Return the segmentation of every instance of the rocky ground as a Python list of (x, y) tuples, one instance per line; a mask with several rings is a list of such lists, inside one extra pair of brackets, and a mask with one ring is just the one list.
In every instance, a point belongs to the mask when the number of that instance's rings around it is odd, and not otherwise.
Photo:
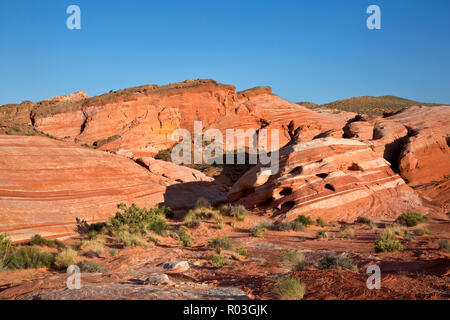
[[(374, 229), (362, 224), (352, 224), (355, 233), (352, 238), (344, 238), (340, 231), (341, 225), (332, 223), (324, 227), (310, 226), (304, 232), (288, 231), (267, 231), (260, 237), (251, 236), (250, 229), (267, 218), (250, 213), (245, 220), (232, 227), (228, 225), (219, 231), (213, 222), (204, 222), (201, 227), (191, 230), (195, 240), (192, 247), (184, 247), (170, 237), (165, 238), (153, 248), (125, 248), (112, 244), (106, 244), (104, 253), (90, 258), (80, 255), (79, 261), (88, 260), (104, 266), (102, 273), (82, 273), (81, 290), (67, 290), (66, 285), (68, 274), (57, 270), (38, 269), (0, 272), (0, 299), (273, 299), (273, 287), (280, 276), (289, 275), (301, 280), (308, 290), (303, 299), (450, 299), (450, 254), (439, 250), (437, 240), (450, 239), (449, 222), (434, 218), (425, 224), (432, 235), (417, 236), (408, 241), (399, 237), (404, 246), (404, 251), (392, 253), (376, 253), (374, 245), (377, 232), (383, 231), (385, 225), (393, 221), (376, 221)], [(212, 250), (208, 248), (208, 240), (218, 235), (227, 235), (235, 248), (247, 248), (248, 255), (237, 260), (232, 260), (232, 264), (219, 268), (213, 267), (206, 258)], [(327, 269), (319, 270), (318, 263), (324, 256), (331, 253), (342, 253), (357, 265), (357, 271)], [(303, 271), (293, 271), (280, 259), (280, 252), (293, 247), (305, 254), (306, 266)], [(372, 263), (381, 267), (381, 290), (369, 290), (366, 285), (367, 278), (366, 269)], [(316, 240), (316, 232), (322, 229), (330, 230), (328, 239)], [(111, 256), (109, 248), (117, 248), (117, 256)], [(176, 227), (181, 223), (171, 219), (171, 226)], [(164, 268), (163, 263), (181, 262)], [(74, 243), (75, 239), (68, 239), (66, 244)]]

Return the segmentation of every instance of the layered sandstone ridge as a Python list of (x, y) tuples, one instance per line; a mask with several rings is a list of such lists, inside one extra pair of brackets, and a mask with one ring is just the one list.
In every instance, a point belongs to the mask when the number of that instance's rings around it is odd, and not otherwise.
[(237, 93), (234, 86), (221, 84), (209, 79), (203, 80), (199, 79), (163, 86), (149, 85), (121, 90), (88, 99), (82, 94), (76, 94), (70, 98), (59, 97), (37, 103), (27, 102), (20, 105), (8, 105), (0, 107), (0, 126), (11, 126), (21, 124), (33, 125), (36, 129), (57, 138), (73, 141), (109, 151), (128, 150), (135, 156), (151, 156), (159, 151), (173, 145), (172, 134), (175, 129), (181, 128), (193, 131), (194, 121), (202, 121), (203, 129), (217, 128), (224, 134), (227, 129), (248, 129), (275, 128), (281, 130), (278, 146), (282, 146), (289, 141), (294, 130), (300, 132), (304, 140), (309, 140), (324, 132), (335, 135), (342, 135), (342, 128), (350, 117), (347, 113), (336, 115), (332, 117), (328, 114), (320, 114), (294, 103), (285, 100), (272, 93), (270, 87), (258, 87)]
[(369, 142), (377, 153), (382, 156), (391, 163), (393, 168), (411, 185), (418, 185), (436, 181), (443, 181), (450, 177), (450, 106), (440, 106), (431, 107), (423, 106), (412, 106), (385, 118), (361, 119), (349, 123), (344, 129), (346, 137)]
[(231, 201), (236, 201), (250, 208), (255, 206), (267, 210), (277, 220), (293, 220), (299, 215), (304, 214), (314, 218), (321, 217), (326, 220), (354, 221), (359, 216), (394, 218), (407, 210), (416, 208), (422, 204), (418, 195), (409, 187), (405, 183), (402, 178), (391, 170), (388, 162), (373, 151), (368, 144), (353, 139), (338, 139), (330, 137), (317, 139), (307, 142), (293, 142), (280, 150), (280, 168), (278, 174), (272, 175), (258, 164), (236, 182), (228, 196)]
[(36, 234), (51, 237), (70, 235), (74, 233), (75, 218), (79, 217), (88, 221), (103, 221), (115, 213), (117, 204), (121, 202), (134, 202), (142, 206), (149, 207), (164, 201), (165, 187), (160, 178), (129, 159), (103, 152), (80, 147), (72, 143), (62, 142), (43, 137), (0, 136), (0, 233), (6, 232), (15, 240), (27, 239)]

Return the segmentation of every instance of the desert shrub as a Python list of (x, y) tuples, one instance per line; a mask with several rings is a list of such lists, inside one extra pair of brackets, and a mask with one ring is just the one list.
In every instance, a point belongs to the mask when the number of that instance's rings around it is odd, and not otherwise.
[(355, 232), (353, 228), (349, 226), (345, 226), (347, 227), (342, 228), (340, 232), (341, 236), (345, 238), (353, 238), (355, 236)]
[(9, 263), (11, 256), (12, 249), (13, 249), (11, 240), (10, 240), (6, 234), (0, 234), (0, 270), (5, 269), (6, 269)]
[(99, 222), (90, 224), (85, 220), (83, 220), (77, 217), (76, 220), (76, 232), (80, 234), (80, 235), (87, 234), (91, 231), (96, 231), (94, 232), (100, 233), (104, 231), (108, 223), (104, 222)]
[(395, 238), (395, 236), (400, 236), (405, 237), (403, 236), (407, 233), (407, 229), (403, 226), (395, 225), (390, 225), (392, 226), (387, 226), (385, 230), (381, 233), (378, 234), (378, 240), (391, 240)]
[(262, 237), (263, 233), (267, 231), (268, 230), (264, 227), (257, 226), (257, 227), (252, 228), (251, 231), (251, 235), (254, 237)]
[(319, 261), (319, 269), (345, 269), (353, 271), (357, 271), (357, 267), (346, 257), (345, 257), (340, 254), (330, 254), (328, 255), (327, 255)]
[(39, 247), (35, 246), (24, 246), (19, 248), (13, 252), (8, 260), (7, 269), (28, 269), (35, 268), (50, 267), (54, 262), (54, 257), (51, 253), (42, 251)]
[(98, 264), (92, 261), (84, 261), (79, 264), (80, 269), (82, 272), (95, 273), (104, 273), (106, 269), (105, 268), (103, 264)]
[(232, 250), (232, 244), (227, 236), (223, 236), (222, 238), (219, 236), (217, 236), (217, 237), (210, 240), (209, 239), (208, 246), (210, 248), (215, 249), (219, 249)]
[(109, 252), (110, 255), (113, 256), (113, 257), (117, 255), (117, 250), (114, 248), (112, 248)]
[(214, 218), (220, 217), (220, 213), (218, 211), (208, 207), (199, 206), (194, 208), (189, 210), (184, 219), (183, 222), (184, 225), (190, 228), (195, 228), (200, 226), (202, 221), (208, 220)]
[(149, 211), (144, 208), (140, 208), (133, 204), (129, 207), (122, 203), (117, 206), (119, 210), (114, 217), (109, 220), (112, 230), (116, 231), (125, 226), (128, 228), (131, 233), (138, 233), (145, 234), (146, 231), (152, 231), (164, 236), (169, 228), (165, 218), (165, 208), (151, 208)]
[(299, 252), (295, 249), (282, 250), (280, 256), (283, 264), (286, 264), (291, 268), (296, 271), (300, 271), (304, 269), (306, 264), (304, 255), (300, 252)]
[(376, 252), (389, 252), (402, 251), (403, 247), (401, 243), (397, 240), (391, 239), (378, 239), (375, 243), (375, 248)]
[(235, 206), (233, 205), (224, 205), (219, 208), (219, 210), (220, 214), (226, 216), (234, 217), (235, 218), (239, 221), (244, 221), (245, 217), (248, 213), (247, 209), (244, 206), (240, 205)]
[(248, 250), (246, 248), (242, 247), (241, 247), (235, 251), (237, 252), (237, 253), (242, 256), (247, 256), (248, 254)]
[(216, 228), (219, 229), (223, 229), (224, 225), (224, 223), (223, 218), (219, 215), (218, 215), (214, 217), (214, 221), (216, 225)]
[(325, 224), (322, 218), (320, 217), (319, 216), (316, 220), (316, 225), (322, 227), (326, 226), (325, 225)]
[(422, 236), (426, 234), (431, 234), (431, 232), (427, 229), (429, 228), (423, 227), (418, 227), (413, 230), (414, 234), (418, 236)]
[(298, 231), (304, 231), (304, 225), (300, 222), (296, 220), (292, 221), (284, 222), (279, 221), (272, 223), (266, 225), (265, 227), (270, 230), (277, 231), (291, 231), (289, 230)]
[(95, 230), (90, 230), (87, 234), (87, 239), (91, 240), (95, 240), (97, 238), (98, 234)]
[(221, 253), (210, 255), (209, 254), (208, 259), (211, 265), (212, 265), (215, 267), (220, 268), (226, 265), (231, 265), (232, 263), (228, 257), (226, 256), (221, 252)]
[(89, 250), (90, 252), (95, 254), (99, 256), (103, 254), (105, 249), (104, 248), (102, 245), (96, 244), (92, 246), (91, 246)]
[(178, 238), (181, 244), (185, 247), (191, 247), (193, 243), (193, 241), (195, 241), (194, 237), (192, 237), (189, 233), (187, 228), (183, 226), (177, 231)]
[(305, 226), (309, 226), (313, 225), (313, 222), (311, 218), (309, 217), (303, 216), (305, 215), (302, 215), (298, 216), (295, 220), (299, 222)]
[(364, 224), (370, 227), (371, 228), (373, 228), (373, 223), (371, 219), (367, 217), (360, 216), (360, 218), (359, 216), (355, 222), (358, 224)]
[(274, 297), (279, 300), (302, 300), (306, 292), (306, 288), (302, 282), (295, 278), (291, 277), (281, 277), (276, 283), (273, 290)]
[(266, 264), (267, 262), (265, 258), (259, 257), (254, 257), (250, 259), (253, 261), (256, 262), (263, 264)]
[(326, 229), (317, 231), (316, 236), (317, 239), (324, 239), (328, 238), (328, 230), (324, 230)]
[(439, 250), (446, 252), (450, 252), (450, 245), (449, 241), (445, 239), (446, 240), (441, 240), (438, 242), (439, 248)]
[(174, 217), (174, 213), (172, 209), (170, 207), (162, 206), (158, 208), (158, 212), (164, 216), (164, 217), (168, 218), (172, 218)]
[(419, 224), (420, 223), (428, 221), (428, 217), (421, 214), (417, 212), (415, 212), (409, 211), (411, 212), (404, 213), (399, 216), (396, 220), (396, 222), (402, 225), (409, 227), (415, 226)]
[(69, 267), (70, 265), (74, 265), (78, 256), (76, 251), (71, 248), (68, 248), (64, 249), (58, 253), (55, 259), (55, 265), (61, 269)]
[(144, 237), (141, 235), (137, 233), (130, 233), (130, 232), (126, 230), (122, 230), (115, 233), (115, 241), (122, 244), (125, 247), (134, 247), (139, 246), (145, 248), (152, 247), (153, 243), (146, 241)]
[(56, 248), (61, 249), (59, 248), (64, 248), (65, 246), (62, 242), (56, 239), (54, 240), (49, 240), (44, 238), (38, 234), (35, 234), (32, 239), (27, 243), (28, 245), (37, 246), (43, 247), (44, 246), (51, 248)]
[(212, 207), (211, 203), (206, 199), (202, 197), (201, 197), (196, 201), (195, 206), (195, 208), (207, 208), (211, 209)]

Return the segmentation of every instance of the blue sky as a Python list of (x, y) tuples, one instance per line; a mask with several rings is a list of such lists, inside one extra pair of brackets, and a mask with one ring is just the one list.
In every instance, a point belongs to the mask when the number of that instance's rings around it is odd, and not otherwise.
[[(382, 1), (332, 0), (328, 1), (198, 0), (181, 1), (165, 0), (0, 0), (0, 104), (17, 103), (26, 100), (35, 101), (84, 89), (91, 97), (112, 90), (145, 84), (163, 84), (198, 78), (212, 78), (223, 83), (236, 85), (239, 90), (261, 85), (271, 85), (274, 92), (290, 101), (311, 101), (319, 103), (360, 95), (395, 95), (427, 102), (450, 103), (450, 0), (419, 1), (397, 0)], [(66, 8), (72, 4), (80, 5), (82, 15), (82, 30), (67, 30), (66, 25)], [(381, 30), (369, 30), (366, 26), (366, 9), (371, 3), (381, 7)]]

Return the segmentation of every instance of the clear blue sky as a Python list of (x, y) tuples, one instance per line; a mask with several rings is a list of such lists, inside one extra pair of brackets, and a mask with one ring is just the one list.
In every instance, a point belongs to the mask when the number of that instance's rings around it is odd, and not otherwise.
[[(274, 92), (291, 101), (310, 101), (321, 103), (354, 96), (390, 94), (427, 102), (450, 103), (450, 1), (376, 0), (365, 1), (347, 0), (320, 1), (208, 0), (108, 0), (0, 0), (0, 104), (18, 103), (24, 100), (35, 101), (84, 89), (91, 96), (118, 89), (145, 84), (163, 84), (198, 78), (212, 78), (223, 83), (236, 85), (238, 90), (260, 85), (272, 86)], [(72, 4), (80, 5), (82, 13), (82, 30), (68, 30), (66, 26), (66, 8)], [(372, 3), (381, 7), (381, 30), (367, 30), (366, 25), (366, 9)]]

